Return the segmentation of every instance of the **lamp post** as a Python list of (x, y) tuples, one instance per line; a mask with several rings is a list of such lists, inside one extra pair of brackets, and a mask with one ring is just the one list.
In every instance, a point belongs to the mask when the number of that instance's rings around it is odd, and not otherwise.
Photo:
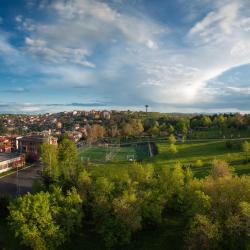
[(17, 172), (16, 170), (17, 177), (16, 175), (17, 179), (16, 188), (17, 188), (16, 193), (17, 191), (17, 195), (20, 195), (20, 191), (19, 178), (19, 174), (18, 169), (19, 171), (18, 167), (18, 163), (17, 166)]

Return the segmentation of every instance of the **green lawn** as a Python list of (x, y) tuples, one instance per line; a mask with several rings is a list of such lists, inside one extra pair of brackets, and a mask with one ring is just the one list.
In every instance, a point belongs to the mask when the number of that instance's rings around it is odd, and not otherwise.
[[(236, 173), (241, 174), (250, 174), (250, 162), (246, 163), (246, 159), (245, 155), (242, 151), (241, 146), (241, 142), (234, 140), (232, 149), (226, 148), (224, 141), (208, 141), (206, 142), (199, 142), (181, 143), (177, 144), (178, 153), (172, 155), (169, 151), (169, 145), (165, 143), (159, 143), (158, 145), (159, 151), (158, 155), (146, 161), (154, 164), (168, 167), (173, 167), (178, 161), (183, 165), (191, 167), (196, 176), (200, 177), (205, 176), (210, 168), (213, 159), (219, 159), (226, 160), (231, 166), (235, 168)], [(197, 160), (201, 160), (204, 166), (200, 167), (196, 166)]]
[[(115, 148), (93, 147), (80, 150), (80, 158), (83, 160), (90, 159), (89, 169), (94, 175), (101, 176), (105, 176), (114, 178), (121, 176), (127, 177), (127, 171), (133, 162), (128, 161), (127, 156), (130, 155), (134, 155), (136, 159), (142, 160), (142, 163), (151, 163), (155, 166), (163, 166), (172, 168), (178, 161), (185, 166), (190, 166), (196, 177), (203, 177), (207, 175), (211, 165), (212, 160), (217, 159), (226, 160), (235, 170), (236, 174), (250, 174), (250, 160), (246, 164), (246, 158), (241, 148), (241, 141), (233, 141), (233, 145), (232, 149), (226, 148), (225, 141), (205, 141), (201, 142), (192, 142), (178, 143), (177, 146), (178, 151), (175, 155), (169, 152), (169, 143), (158, 143), (159, 154), (151, 158), (148, 157), (148, 152), (145, 148), (127, 147)], [(112, 156), (111, 160), (106, 161), (106, 154), (109, 154), (111, 152)], [(201, 160), (203, 165), (204, 166), (197, 166), (197, 160)]]
[(234, 138), (241, 138), (250, 137), (250, 129), (241, 129), (243, 130), (232, 128), (223, 129), (213, 128), (209, 128), (209, 129), (201, 131), (196, 131), (194, 130), (190, 136), (190, 139), (201, 139), (214, 138), (218, 139), (219, 138), (229, 138), (227, 139)]
[(132, 161), (133, 159), (138, 160), (142, 160), (149, 155), (147, 146), (145, 147), (141, 146), (138, 146), (134, 145), (136, 146), (116, 147), (98, 147), (96, 146), (92, 147), (88, 147), (80, 149), (79, 156), (82, 161), (99, 162), (127, 162), (130, 160)]

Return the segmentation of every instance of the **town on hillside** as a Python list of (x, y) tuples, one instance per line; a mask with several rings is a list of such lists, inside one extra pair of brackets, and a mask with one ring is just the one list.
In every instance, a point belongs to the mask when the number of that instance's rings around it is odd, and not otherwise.
[(66, 135), (80, 148), (95, 146), (103, 147), (109, 144), (125, 144), (132, 141), (146, 141), (167, 140), (172, 133), (177, 140), (224, 139), (246, 138), (250, 136), (250, 130), (249, 126), (250, 116), (237, 113), (225, 114), (202, 115), (198, 114), (171, 114), (155, 112), (129, 111), (121, 111), (109, 110), (98, 111), (94, 110), (88, 111), (75, 111), (70, 112), (50, 113), (34, 115), (14, 114), (4, 114), (0, 115), (0, 173), (19, 167), (25, 166), (25, 162), (29, 163), (39, 161), (40, 158), (41, 146), (46, 143), (53, 145), (57, 145), (60, 140)]

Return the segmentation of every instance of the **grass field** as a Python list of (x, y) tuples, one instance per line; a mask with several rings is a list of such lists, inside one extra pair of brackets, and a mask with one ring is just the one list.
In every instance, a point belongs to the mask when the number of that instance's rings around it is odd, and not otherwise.
[(149, 154), (148, 150), (147, 145), (143, 146), (138, 146), (134, 145), (136, 146), (116, 147), (96, 147), (98, 146), (82, 148), (80, 151), (79, 156), (82, 161), (99, 162), (126, 162), (134, 160), (138, 160), (140, 161), (147, 157)]
[[(158, 145), (159, 151), (158, 155), (146, 161), (152, 163), (157, 166), (158, 165), (169, 167), (173, 167), (178, 161), (183, 165), (191, 167), (193, 171), (196, 176), (201, 177), (207, 175), (211, 165), (212, 159), (220, 159), (225, 160), (235, 169), (236, 173), (241, 174), (250, 174), (250, 162), (246, 162), (246, 157), (241, 148), (241, 141), (233, 141), (233, 147), (230, 149), (226, 148), (225, 141), (206, 141), (202, 142), (198, 142), (182, 143), (177, 144), (178, 153), (172, 155), (169, 151), (169, 145), (165, 143), (159, 143)], [(201, 160), (204, 166), (197, 166), (197, 160)]]
[[(135, 146), (117, 148), (93, 147), (82, 149), (81, 148), (79, 156), (83, 160), (89, 159), (89, 161), (94, 163), (90, 170), (99, 175), (122, 175), (126, 173), (129, 166), (133, 163), (128, 160), (128, 156), (134, 156), (136, 160), (142, 161), (142, 163), (151, 163), (155, 166), (163, 166), (172, 168), (178, 161), (185, 166), (190, 166), (196, 177), (203, 177), (207, 175), (211, 165), (211, 162), (215, 159), (221, 159), (227, 161), (237, 174), (250, 174), (250, 161), (246, 163), (246, 157), (242, 150), (241, 145), (242, 141), (232, 141), (233, 145), (231, 149), (227, 148), (224, 141), (205, 141), (201, 142), (193, 142), (177, 143), (177, 148), (178, 152), (175, 155), (169, 152), (169, 143), (158, 143), (159, 154), (151, 158), (148, 157), (148, 151), (147, 147), (133, 147)], [(197, 160), (201, 160), (202, 166), (197, 165)], [(107, 155), (110, 155), (107, 161)]]
[(233, 128), (220, 129), (216, 128), (209, 128), (209, 129), (202, 131), (193, 131), (191, 135), (190, 134), (190, 139), (198, 139), (217, 138), (228, 138), (226, 139), (235, 138), (241, 138), (250, 137), (250, 131), (249, 127), (248, 129), (241, 130)]

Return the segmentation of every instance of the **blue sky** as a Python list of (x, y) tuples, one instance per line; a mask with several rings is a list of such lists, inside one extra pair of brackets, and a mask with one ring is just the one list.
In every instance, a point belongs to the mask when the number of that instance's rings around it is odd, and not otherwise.
[(145, 104), (149, 104), (151, 109), (166, 112), (250, 112), (250, 4), (248, 0), (167, 0), (101, 0), (0, 0), (0, 112), (48, 112), (78, 109), (143, 109)]

